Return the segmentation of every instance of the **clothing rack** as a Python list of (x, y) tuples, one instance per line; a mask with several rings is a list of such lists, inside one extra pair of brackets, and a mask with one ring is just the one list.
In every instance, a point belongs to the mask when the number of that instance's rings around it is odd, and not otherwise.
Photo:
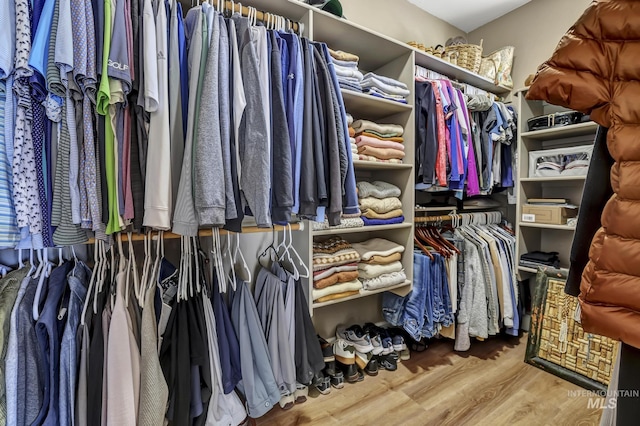
[[(270, 228), (262, 228), (255, 226), (242, 227), (242, 232), (237, 234), (250, 234), (274, 232), (278, 232), (287, 230), (296, 231), (300, 231), (304, 230), (304, 222), (301, 222), (283, 226), (277, 225)], [(163, 238), (166, 240), (180, 239), (183, 235), (175, 234), (167, 231), (163, 233)], [(131, 241), (133, 242), (144, 241), (145, 233), (131, 233)], [(198, 237), (212, 237), (213, 233), (213, 229), (203, 229), (198, 232)], [(129, 234), (126, 232), (121, 232), (123, 242), (127, 242), (129, 239)], [(219, 230), (220, 235), (234, 234), (233, 232), (222, 229)], [(93, 244), (96, 240), (92, 238), (85, 243), (85, 245)], [(152, 231), (158, 233), (163, 231)]]
[(416, 217), (414, 220), (416, 226), (429, 226), (440, 225), (445, 222), (451, 223), (454, 227), (460, 225), (473, 224), (477, 225), (498, 224), (502, 221), (502, 212), (498, 211), (492, 211), (488, 212), (454, 214), (438, 216)]
[(465, 83), (461, 83), (452, 79), (449, 77), (431, 70), (425, 68), (418, 65), (416, 65), (414, 75), (417, 77), (425, 78), (431, 80), (438, 80), (445, 79), (451, 81), (453, 85), (461, 90), (468, 95), (485, 95), (489, 97), (492, 101), (496, 101), (496, 95), (487, 91)]
[[(284, 27), (288, 30), (292, 30), (301, 36), (304, 31), (304, 24), (272, 13), (260, 11), (250, 6), (245, 6), (240, 2), (228, 1), (224, 1), (224, 11), (232, 14), (237, 12), (238, 13), (245, 17), (249, 17), (253, 14), (255, 18), (265, 24), (271, 23), (277, 25), (279, 19), (284, 22)], [(193, 1), (189, 2), (182, 0), (181, 1), (186, 10), (194, 5)], [(217, 0), (212, 0), (211, 3), (215, 8), (217, 5)]]

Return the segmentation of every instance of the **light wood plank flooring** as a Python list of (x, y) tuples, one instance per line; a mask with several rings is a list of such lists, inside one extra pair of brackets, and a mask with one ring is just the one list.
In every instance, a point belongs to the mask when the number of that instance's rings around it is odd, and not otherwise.
[(365, 381), (355, 384), (346, 383), (343, 389), (333, 389), (329, 395), (312, 394), (306, 402), (286, 411), (277, 407), (256, 422), (260, 425), (420, 425), (492, 425), (554, 425), (598, 425), (602, 410), (587, 408), (588, 397), (570, 397), (569, 391), (581, 388), (523, 362), (527, 336), (520, 338), (493, 338), (483, 342), (473, 342), (471, 351), (464, 353), (455, 353), (451, 341), (434, 342), (424, 353), (413, 353), (410, 360), (399, 364), (397, 372), (381, 371), (377, 377), (365, 376)]

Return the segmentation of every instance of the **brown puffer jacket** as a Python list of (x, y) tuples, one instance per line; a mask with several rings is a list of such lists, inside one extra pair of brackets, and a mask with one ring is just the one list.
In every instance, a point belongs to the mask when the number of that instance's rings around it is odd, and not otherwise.
[(607, 204), (602, 214), (602, 226), (593, 238), (589, 254), (590, 260), (582, 275), (579, 298), (582, 311), (582, 324), (585, 331), (611, 337), (640, 349), (640, 1), (609, 0), (593, 2), (583, 15), (561, 40), (552, 57), (540, 67), (526, 98), (538, 99), (590, 114), (595, 122), (610, 129), (607, 138), (608, 149), (615, 162), (611, 170), (611, 183), (614, 194)]

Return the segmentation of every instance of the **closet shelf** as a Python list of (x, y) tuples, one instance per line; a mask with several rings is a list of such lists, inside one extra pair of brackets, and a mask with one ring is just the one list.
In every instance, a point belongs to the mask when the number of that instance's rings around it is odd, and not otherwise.
[(596, 131), (598, 124), (594, 122), (587, 122), (578, 124), (535, 131), (522, 132), (521, 138), (530, 140), (543, 141), (579, 136), (583, 136), (592, 134)]
[(369, 296), (405, 287), (411, 285), (411, 282), (407, 280), (403, 283), (396, 285), (379, 289), (372, 290), (368, 291), (363, 289), (359, 294), (325, 302), (319, 303), (313, 303), (312, 307), (315, 309), (336, 304)]
[(390, 230), (411, 228), (413, 223), (407, 222), (403, 223), (386, 225), (366, 226), (354, 228), (331, 229), (316, 231), (312, 231), (313, 236), (329, 236), (339, 234), (352, 234), (383, 231)]
[(526, 227), (543, 229), (562, 230), (571, 231), (575, 231), (575, 227), (574, 226), (564, 225), (546, 224), (536, 223), (532, 223), (520, 222), (520, 226), (522, 227)]
[(341, 89), (346, 111), (356, 118), (365, 118), (375, 121), (397, 113), (409, 112), (413, 109), (412, 105), (376, 97), (368, 94), (356, 92), (351, 90)]
[[(276, 225), (272, 228), (262, 228), (255, 226), (246, 226), (242, 228), (242, 234), (265, 233), (269, 233), (273, 231), (284, 231), (287, 227), (279, 225)], [(166, 240), (181, 239), (181, 235), (165, 231), (164, 234), (164, 239)], [(198, 237), (211, 237), (213, 233), (212, 229), (201, 229), (198, 233)], [(303, 222), (291, 224), (291, 231), (299, 231), (304, 230), (304, 226)], [(144, 240), (144, 234), (140, 233), (132, 233), (131, 241), (135, 242)], [(234, 233), (220, 228), (220, 235), (226, 235)], [(124, 241), (128, 241), (128, 234), (125, 232), (121, 232), (123, 242)], [(92, 237), (84, 244), (92, 244), (96, 241)], [(158, 231), (154, 231), (154, 238), (158, 235)]]
[(465, 83), (498, 95), (506, 95), (512, 90), (506, 87), (497, 85), (491, 80), (458, 66), (436, 57), (416, 48), (407, 46), (415, 52), (415, 64), (448, 76), (453, 79), (455, 79), (462, 83)]
[(538, 182), (542, 183), (547, 182), (552, 182), (575, 181), (583, 181), (586, 179), (586, 175), (581, 176), (560, 176), (538, 177), (529, 177), (520, 179), (521, 182)]
[(410, 164), (404, 163), (399, 164), (378, 162), (373, 161), (357, 160), (353, 160), (354, 168), (357, 170), (387, 170), (408, 169), (412, 169), (414, 165)]

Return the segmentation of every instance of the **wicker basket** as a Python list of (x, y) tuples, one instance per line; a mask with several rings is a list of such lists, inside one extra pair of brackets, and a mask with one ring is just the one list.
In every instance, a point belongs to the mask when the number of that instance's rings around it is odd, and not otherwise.
[[(618, 342), (606, 337), (585, 333), (579, 322), (574, 319), (578, 302), (577, 298), (564, 294), (565, 281), (553, 278), (549, 278), (539, 344), (538, 357), (606, 385), (608, 384), (614, 365)], [(567, 339), (562, 339), (562, 322), (567, 323)]]
[(452, 44), (447, 46), (443, 58), (451, 63), (466, 69), (477, 74), (480, 68), (482, 57), (482, 40), (480, 45), (468, 44)]

